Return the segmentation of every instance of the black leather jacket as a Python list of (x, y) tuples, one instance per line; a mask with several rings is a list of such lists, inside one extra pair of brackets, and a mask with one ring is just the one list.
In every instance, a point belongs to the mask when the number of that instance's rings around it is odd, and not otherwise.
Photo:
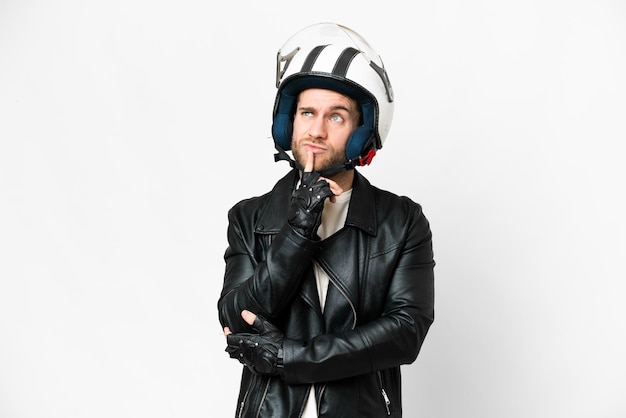
[[(434, 318), (434, 264), (430, 228), (419, 204), (373, 186), (356, 171), (351, 200), (344, 228), (325, 240), (316, 242), (300, 236), (285, 222), (291, 194), (298, 178), (298, 172), (293, 170), (276, 184), (272, 191), (262, 196), (241, 201), (229, 211), (228, 247), (225, 253), (226, 266), (223, 290), (218, 303), (221, 326), (229, 326), (233, 332), (254, 332), (240, 317), (243, 308), (262, 315), (284, 331), (284, 377), (256, 375), (244, 366), (236, 417), (300, 418), (311, 384), (315, 384), (319, 417), (354, 418), (402, 416), (400, 365), (413, 363)], [(328, 274), (330, 279), (324, 313), (321, 312), (312, 265), (313, 258)]]

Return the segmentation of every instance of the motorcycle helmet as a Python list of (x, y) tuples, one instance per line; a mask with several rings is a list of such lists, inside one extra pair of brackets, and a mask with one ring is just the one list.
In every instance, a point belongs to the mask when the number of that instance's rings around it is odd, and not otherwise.
[(377, 150), (382, 148), (391, 125), (394, 107), (393, 91), (386, 71), (381, 58), (362, 36), (351, 29), (335, 23), (318, 23), (302, 29), (289, 38), (279, 50), (277, 54), (276, 81), (277, 92), (273, 110), (272, 135), (277, 150), (276, 161), (285, 159), (289, 160), (292, 166), (300, 168), (285, 152), (291, 149), (293, 120), (299, 92), (311, 88), (319, 88), (332, 90), (348, 96), (357, 101), (361, 109), (362, 123), (350, 136), (346, 145), (346, 162), (339, 167), (335, 167), (329, 170), (335, 172), (370, 163)]

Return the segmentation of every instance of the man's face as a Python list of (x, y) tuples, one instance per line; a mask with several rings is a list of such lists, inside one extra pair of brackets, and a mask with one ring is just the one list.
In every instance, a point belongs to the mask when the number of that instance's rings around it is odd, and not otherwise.
[(360, 111), (357, 103), (352, 99), (334, 91), (322, 89), (307, 89), (300, 93), (297, 104), (293, 124), (293, 133), (291, 146), (294, 157), (298, 163), (305, 167), (307, 150), (312, 151), (315, 157), (314, 170), (319, 171), (341, 163), (345, 162), (345, 150), (348, 137), (358, 126)]

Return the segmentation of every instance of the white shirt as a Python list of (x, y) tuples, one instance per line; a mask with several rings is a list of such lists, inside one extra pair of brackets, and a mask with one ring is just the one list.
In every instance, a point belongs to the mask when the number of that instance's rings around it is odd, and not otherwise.
[[(325, 203), (324, 209), (322, 213), (322, 221), (317, 233), (322, 240), (327, 238), (341, 229), (344, 225), (348, 210), (352, 189), (351, 189), (336, 197), (336, 203), (331, 203), (328, 199)], [(322, 311), (324, 311), (326, 295), (329, 283), (329, 278), (325, 271), (314, 261), (313, 264), (319, 298)], [(309, 397), (303, 413), (302, 418), (317, 418), (317, 407), (313, 389), (313, 385), (311, 385), (311, 389), (309, 393)]]

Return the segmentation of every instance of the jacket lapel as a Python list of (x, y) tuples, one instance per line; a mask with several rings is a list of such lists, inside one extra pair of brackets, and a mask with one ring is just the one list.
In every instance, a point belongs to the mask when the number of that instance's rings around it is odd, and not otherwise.
[[(316, 259), (329, 276), (330, 280), (323, 316), (327, 331), (352, 329), (356, 326), (358, 308), (359, 281), (368, 256), (368, 248), (364, 248), (368, 242), (362, 234), (373, 235), (377, 234), (376, 211), (372, 186), (356, 169), (352, 195), (344, 228), (321, 243), (321, 247)], [(292, 194), (298, 179), (298, 171), (294, 169), (280, 179), (269, 194), (266, 204), (255, 224), (255, 232), (262, 234), (276, 234), (284, 226)], [(303, 283), (301, 293), (302, 299), (316, 312), (321, 313), (316, 283), (311, 266)]]
[(325, 305), (324, 316), (327, 332), (353, 329), (356, 325), (358, 307), (359, 263), (356, 241), (357, 229), (351, 228), (345, 228), (325, 241), (317, 259), (319, 264), (328, 275), (330, 279)]

